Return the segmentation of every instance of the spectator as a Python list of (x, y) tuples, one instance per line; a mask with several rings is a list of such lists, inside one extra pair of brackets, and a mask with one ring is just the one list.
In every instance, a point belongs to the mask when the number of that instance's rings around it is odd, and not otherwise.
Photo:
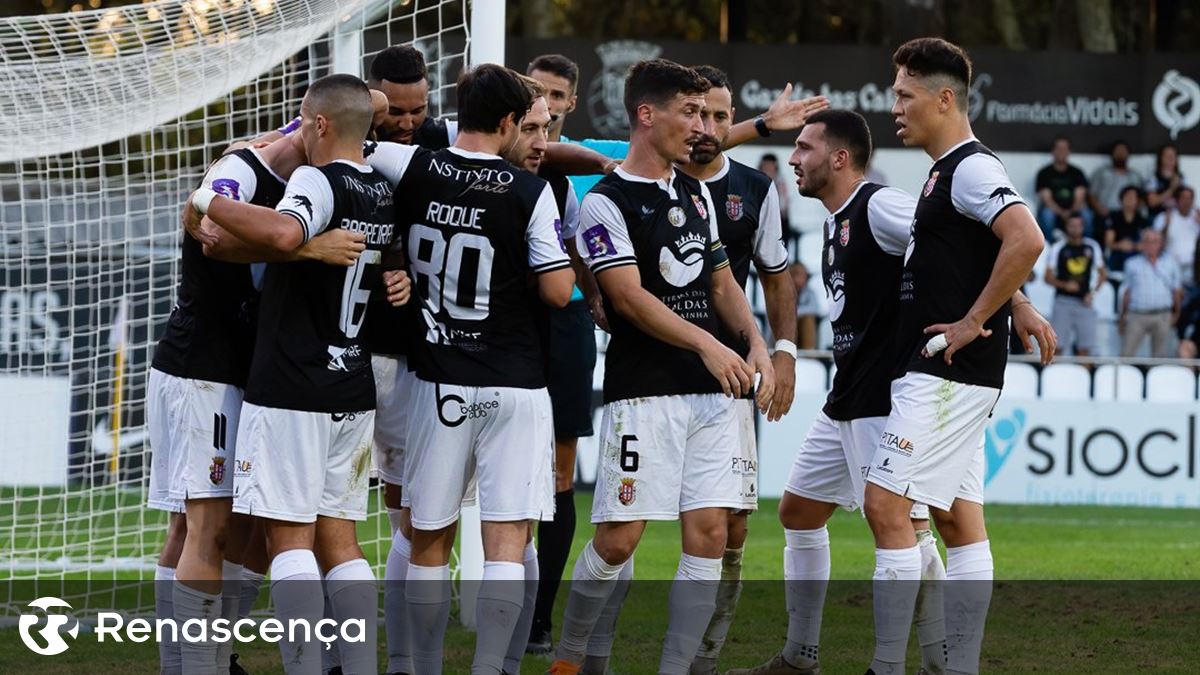
[(797, 348), (810, 350), (817, 348), (817, 321), (820, 311), (817, 296), (809, 286), (810, 274), (803, 263), (797, 262), (790, 265), (789, 271), (796, 290), (797, 304), (796, 308), (797, 320)]
[(1134, 356), (1139, 349), (1144, 338), (1150, 336), (1152, 357), (1168, 358), (1168, 341), (1172, 325), (1179, 315), (1182, 293), (1179, 267), (1172, 258), (1163, 254), (1163, 239), (1161, 233), (1151, 228), (1143, 232), (1139, 247), (1140, 255), (1133, 256), (1125, 263), (1126, 289), (1121, 300), (1119, 324), (1122, 335), (1122, 356)]
[(1150, 221), (1141, 214), (1141, 190), (1135, 186), (1127, 186), (1121, 192), (1121, 209), (1110, 213), (1105, 222), (1104, 244), (1109, 256), (1108, 262), (1109, 272), (1118, 279), (1123, 276), (1125, 261), (1136, 252), (1141, 233), (1146, 228), (1151, 226)]
[(778, 157), (772, 153), (766, 153), (761, 157), (758, 169), (768, 176), (772, 181), (777, 191), (779, 204), (782, 230), (785, 234), (792, 236), (789, 218), (789, 200), (792, 188), (789, 184), (785, 182), (779, 174), (779, 166)]
[(1084, 222), (1080, 213), (1070, 211), (1066, 218), (1066, 238), (1051, 248), (1044, 274), (1045, 281), (1056, 289), (1052, 315), (1052, 325), (1058, 336), (1058, 354), (1073, 344), (1077, 356), (1091, 356), (1096, 350), (1097, 313), (1093, 305), (1094, 292), (1107, 281), (1107, 276), (1102, 251), (1097, 242), (1084, 236)]
[(1163, 211), (1154, 219), (1154, 229), (1162, 233), (1165, 242), (1165, 254), (1174, 259), (1180, 269), (1183, 285), (1190, 289), (1195, 283), (1193, 266), (1197, 242), (1200, 237), (1200, 213), (1194, 207), (1195, 190), (1188, 186), (1180, 186), (1176, 191), (1175, 207)]
[(1127, 166), (1130, 152), (1129, 145), (1123, 141), (1118, 141), (1113, 144), (1111, 152), (1111, 165), (1100, 168), (1092, 175), (1090, 183), (1090, 200), (1095, 214), (1101, 218), (1106, 218), (1110, 212), (1120, 210), (1120, 194), (1125, 187), (1131, 185), (1141, 187), (1146, 183), (1141, 175)]
[(1200, 295), (1194, 295), (1191, 300), (1182, 310), (1178, 324), (1178, 331), (1179, 343), (1178, 354), (1179, 358), (1193, 359), (1200, 358), (1200, 348), (1198, 344), (1200, 340)]
[(1070, 154), (1070, 142), (1066, 137), (1060, 136), (1055, 139), (1052, 148), (1052, 163), (1042, 168), (1036, 176), (1035, 188), (1040, 201), (1037, 211), (1037, 219), (1047, 240), (1052, 240), (1056, 228), (1063, 228), (1068, 213), (1077, 212), (1083, 216), (1085, 238), (1093, 236), (1092, 214), (1086, 205), (1088, 182), (1082, 170), (1068, 162)]
[(1156, 163), (1154, 175), (1148, 180), (1146, 187), (1146, 199), (1149, 210), (1149, 217), (1153, 218), (1163, 211), (1174, 207), (1177, 196), (1177, 192), (1183, 185), (1183, 177), (1178, 168), (1178, 152), (1175, 146), (1168, 143), (1160, 147), (1156, 157)]

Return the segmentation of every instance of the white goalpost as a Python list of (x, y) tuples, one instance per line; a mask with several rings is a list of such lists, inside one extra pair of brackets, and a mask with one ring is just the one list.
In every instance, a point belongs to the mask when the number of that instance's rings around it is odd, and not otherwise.
[[(179, 206), (210, 164), (230, 142), (281, 127), (296, 115), (307, 82), (334, 71), (363, 75), (372, 55), (390, 45), (412, 43), (425, 54), (430, 76), (430, 115), (454, 115), (454, 81), (464, 66), (481, 60), (503, 62), (504, 1), (498, 0), (161, 0), (104, 10), (0, 19), (0, 254), (5, 282), (0, 287), (0, 540), (0, 579), (26, 581), (55, 589), (78, 610), (88, 608), (91, 598), (73, 596), (61, 587), (72, 581), (109, 581), (99, 601), (150, 576), (165, 533), (166, 515), (143, 508), (151, 456), (145, 428), (145, 389), (154, 347), (174, 301), (179, 269)], [(374, 518), (362, 544), (381, 578), (391, 538), (387, 518)], [(0, 617), (14, 613), (11, 594), (0, 598)], [(371, 509), (382, 514), (382, 495), (372, 494)], [(148, 589), (136, 606), (153, 607)], [(468, 546), (462, 558), (469, 563), (476, 551)]]

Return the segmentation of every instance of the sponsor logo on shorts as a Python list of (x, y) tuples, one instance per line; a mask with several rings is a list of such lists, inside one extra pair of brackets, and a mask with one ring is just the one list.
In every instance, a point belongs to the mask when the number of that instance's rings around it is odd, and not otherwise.
[(223, 482), (225, 475), (225, 457), (214, 456), (210, 469), (209, 479), (212, 484), (219, 485)]
[(732, 458), (732, 464), (733, 472), (738, 475), (756, 475), (757, 471), (757, 464), (755, 460), (748, 458)]
[(462, 397), (452, 394), (438, 397), (437, 408), (440, 422), (446, 427), (456, 427), (462, 424), (466, 419), (483, 419), (499, 409), (501, 405), (499, 400), (482, 401), (467, 405)]
[(884, 432), (881, 439), (879, 447), (885, 450), (908, 457), (912, 455), (915, 449), (914, 444), (908, 439), (889, 432)]
[(630, 506), (636, 499), (635, 478), (621, 478), (617, 493), (618, 501), (624, 506)]
[(249, 475), (252, 470), (252, 462), (248, 460), (235, 460), (235, 476), (242, 476)]
[(890, 468), (890, 458), (884, 458), (884, 460), (873, 468), (887, 474), (894, 474), (894, 471)]
[(354, 422), (359, 416), (364, 415), (370, 411), (353, 411), (355, 412), (335, 413), (331, 413), (331, 420), (335, 422), (349, 421)]

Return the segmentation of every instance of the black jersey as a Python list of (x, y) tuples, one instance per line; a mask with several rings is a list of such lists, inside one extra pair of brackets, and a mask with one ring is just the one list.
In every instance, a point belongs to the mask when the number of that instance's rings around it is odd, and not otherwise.
[(422, 317), (423, 341), (408, 357), (418, 376), (426, 381), (467, 386), (493, 386), (540, 388), (546, 385), (542, 344), (537, 317), (543, 311), (532, 275), (566, 268), (570, 265), (560, 238), (561, 223), (552, 192), (546, 182), (496, 156), (451, 148), (439, 151), (417, 150), (396, 187), (395, 212)]
[[(152, 367), (162, 372), (180, 377), (245, 387), (253, 350), (258, 293), (253, 284), (249, 265), (223, 262), (205, 256), (200, 242), (185, 233), (182, 244), (181, 271), (177, 300), (155, 352)], [(222, 159), (207, 174), (205, 184), (226, 197), (274, 209), (283, 194), (284, 181), (270, 170), (253, 149), (242, 149)]]
[(360, 334), (371, 294), (380, 287), (380, 264), (383, 250), (393, 241), (392, 186), (382, 174), (369, 167), (339, 160), (318, 168), (300, 166), (293, 175), (276, 210), (295, 218), (307, 239), (333, 227), (364, 233), (367, 247), (353, 266), (343, 267), (312, 261), (269, 264), (265, 275), (256, 349), (244, 400), (260, 406), (315, 412), (341, 413), (375, 409), (375, 393), (370, 357)]
[[(716, 336), (719, 322), (713, 305), (712, 272), (729, 264), (718, 235), (707, 186), (677, 171), (669, 180), (655, 180), (639, 177), (619, 169), (603, 178), (582, 201), (579, 227), (581, 252), (595, 274), (623, 265), (637, 265), (643, 288), (682, 318)], [(613, 308), (610, 298), (603, 298), (612, 336), (607, 349), (604, 388), (604, 402), (640, 397), (720, 392), (722, 388), (696, 353), (665, 343), (643, 332)]]
[[(750, 266), (752, 259), (759, 273), (783, 273), (788, 268), (788, 254), (783, 241), (777, 192), (770, 178), (760, 171), (726, 157), (722, 169), (706, 181), (714, 205), (720, 239), (725, 249), (733, 275), (740, 287), (745, 289), (749, 278)], [(720, 323), (719, 334), (721, 341), (744, 357), (749, 353), (749, 344)]]
[(915, 200), (903, 191), (872, 183), (862, 183), (842, 206), (826, 219), (821, 272), (829, 302), (829, 314), (833, 335), (833, 351), (836, 373), (823, 410), (830, 419), (842, 421), (889, 415), (890, 410), (890, 384), (900, 354), (896, 333), (899, 307), (898, 294), (905, 250), (910, 236)]
[(1007, 358), (1009, 307), (1008, 301), (984, 323), (984, 327), (993, 331), (989, 338), (980, 337), (955, 354), (953, 366), (946, 364), (941, 354), (933, 358), (922, 357), (921, 351), (930, 336), (922, 334), (925, 326), (956, 322), (966, 316), (991, 277), (1001, 243), (990, 228), (998, 214), (1011, 206), (1024, 205), (995, 154), (973, 138), (951, 149), (933, 164), (918, 203), (901, 286), (900, 335), (906, 356), (903, 370), (921, 372), (962, 383), (1001, 388)]
[(437, 119), (428, 115), (421, 125), (414, 131), (412, 141), (414, 145), (433, 150), (440, 150), (452, 146), (457, 130), (457, 123), (452, 120)]

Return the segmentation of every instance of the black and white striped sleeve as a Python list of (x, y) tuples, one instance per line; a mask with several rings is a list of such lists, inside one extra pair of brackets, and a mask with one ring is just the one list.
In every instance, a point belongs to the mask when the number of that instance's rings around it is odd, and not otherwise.
[(624, 216), (620, 210), (607, 196), (594, 192), (589, 192), (584, 198), (580, 208), (577, 242), (577, 248), (593, 273), (619, 266), (636, 264), (636, 259)]
[(777, 190), (769, 184), (760, 210), (759, 220), (754, 239), (754, 258), (756, 266), (760, 273), (780, 273), (788, 270), (788, 252), (783, 241), (780, 204)]
[(954, 207), (960, 213), (991, 227), (998, 216), (1010, 207), (1017, 206), (1028, 208), (1022, 198), (1015, 189), (1002, 163), (994, 156), (984, 153), (976, 153), (963, 159), (954, 171), (951, 196)]
[(334, 206), (334, 198), (331, 186), (323, 173), (317, 169), (309, 166), (301, 166), (292, 173), (284, 195), (276, 207), (277, 211), (295, 218), (303, 231), (304, 242), (321, 233), (329, 225)]
[(536, 203), (526, 230), (526, 239), (528, 247), (528, 262), (530, 269), (537, 274), (570, 267), (570, 260), (561, 239), (562, 223), (552, 190), (548, 184), (543, 183), (543, 189)]

